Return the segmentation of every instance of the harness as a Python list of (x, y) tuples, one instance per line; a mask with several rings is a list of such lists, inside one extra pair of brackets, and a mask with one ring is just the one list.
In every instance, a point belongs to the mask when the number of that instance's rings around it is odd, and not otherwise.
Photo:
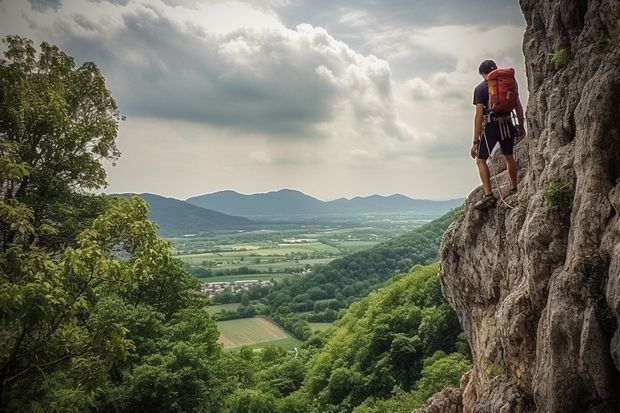
[(503, 140), (511, 136), (511, 127), (514, 127), (512, 119), (512, 112), (507, 113), (503, 114), (499, 114), (492, 112), (488, 112), (484, 117), (483, 128), (489, 123), (494, 122), (498, 122), (498, 126), (500, 133), (500, 139)]
[(498, 179), (493, 167), (492, 162), (490, 162), (491, 156), (491, 152), (486, 135), (486, 125), (491, 122), (498, 122), (498, 125), (500, 133), (500, 139), (503, 140), (509, 137), (511, 132), (510, 127), (514, 127), (512, 119), (512, 112), (505, 114), (499, 114), (492, 112), (488, 112), (484, 117), (482, 128), (482, 137), (484, 140), (489, 156), (487, 160), (491, 173), (495, 181), (496, 186), (498, 190), (501, 201), (509, 208), (512, 209), (515, 207), (506, 202), (502, 194), (501, 187), (499, 184)]

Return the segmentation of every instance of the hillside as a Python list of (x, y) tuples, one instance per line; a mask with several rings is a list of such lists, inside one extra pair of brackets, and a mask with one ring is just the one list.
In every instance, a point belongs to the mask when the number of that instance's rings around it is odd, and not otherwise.
[(197, 206), (228, 214), (243, 216), (280, 216), (334, 214), (383, 213), (399, 213), (412, 212), (423, 215), (438, 216), (462, 204), (463, 199), (440, 201), (423, 200), (413, 199), (397, 194), (386, 197), (377, 195), (347, 199), (343, 198), (331, 201), (322, 201), (295, 190), (285, 189), (277, 191), (259, 194), (246, 195), (231, 191), (224, 191), (188, 198), (187, 202)]
[(266, 302), (271, 308), (271, 315), (280, 323), (300, 338), (307, 338), (311, 333), (305, 321), (333, 321), (338, 317), (338, 311), (358, 299), (365, 296), (398, 272), (406, 272), (414, 266), (428, 264), (436, 260), (442, 235), (454, 218), (456, 211), (452, 211), (419, 228), (365, 250), (335, 260), (304, 277), (290, 280), (275, 285), (267, 298)]
[[(618, 124), (620, 92), (620, 4), (617, 0), (588, 1), (520, 0), (527, 25), (523, 43), (530, 92), (527, 117), (528, 137), (517, 146), (520, 182), (518, 195), (510, 200), (513, 209), (501, 205), (481, 213), (471, 207), (483, 195), (480, 187), (466, 200), (464, 216), (445, 233), (440, 255), (443, 292), (457, 313), (472, 346), (474, 367), (462, 395), (462, 403), (432, 412), (591, 413), (619, 412), (620, 408), (620, 131)], [(502, 183), (507, 181), (502, 159), (497, 155), (491, 161)]]
[[(456, 384), (463, 373), (469, 369), (467, 344), (459, 338), (461, 332), (456, 315), (443, 299), (437, 274), (438, 268), (437, 263), (424, 267), (418, 266), (351, 306), (328, 335), (326, 343), (309, 362), (305, 384), (301, 390), (309, 395), (314, 411), (365, 412), (411, 412), (412, 408), (421, 405), (441, 384)], [(369, 409), (379, 400), (392, 398), (395, 393), (404, 392), (400, 399), (381, 409)], [(442, 383), (436, 382), (431, 369), (441, 369)]]
[(242, 228), (253, 223), (247, 218), (229, 215), (199, 207), (177, 199), (169, 198), (147, 193), (137, 195), (148, 203), (150, 207), (148, 217), (158, 225), (160, 234), (169, 236), (174, 235), (192, 234), (211, 231), (221, 229), (227, 229)]

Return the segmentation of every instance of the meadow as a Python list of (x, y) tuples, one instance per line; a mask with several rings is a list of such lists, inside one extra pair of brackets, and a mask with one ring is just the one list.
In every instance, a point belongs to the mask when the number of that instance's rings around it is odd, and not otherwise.
[(270, 344), (279, 345), (286, 348), (291, 348), (300, 345), (301, 341), (296, 339), (275, 323), (268, 319), (263, 317), (255, 317), (242, 319), (225, 321), (221, 321), (217, 323), (220, 334), (219, 340), (223, 347), (228, 350), (245, 346), (249, 346), (255, 348), (260, 348)]
[(397, 215), (383, 215), (379, 216), (359, 215), (350, 217), (337, 216), (318, 219), (313, 217), (293, 222), (285, 221), (271, 221), (264, 223), (261, 228), (249, 231), (233, 231), (207, 235), (199, 235), (171, 238), (175, 256), (184, 262), (188, 270), (203, 282), (232, 281), (252, 279), (263, 280), (279, 280), (296, 275), (301, 275), (315, 266), (326, 264), (337, 258), (369, 248), (379, 243), (420, 226), (429, 221), (420, 217)]

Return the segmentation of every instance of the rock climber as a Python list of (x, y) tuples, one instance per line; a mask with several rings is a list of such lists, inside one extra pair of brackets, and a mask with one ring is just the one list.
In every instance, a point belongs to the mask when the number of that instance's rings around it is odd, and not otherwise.
[[(523, 120), (524, 116), (523, 108), (517, 93), (515, 109), (518, 126), (513, 125), (511, 113), (499, 115), (488, 110), (489, 94), (487, 79), (490, 73), (498, 68), (494, 60), (484, 60), (479, 67), (479, 73), (484, 79), (474, 90), (473, 103), (475, 107), (473, 142), (470, 152), (471, 156), (475, 159), (480, 178), (484, 189), (484, 197), (473, 206), (480, 210), (494, 206), (497, 200), (491, 189), (491, 178), (487, 160), (498, 141), (505, 160), (510, 180), (510, 189), (509, 194), (515, 194), (517, 190), (517, 166), (513, 154), (515, 139), (525, 134)], [(518, 90), (515, 80), (515, 90)]]

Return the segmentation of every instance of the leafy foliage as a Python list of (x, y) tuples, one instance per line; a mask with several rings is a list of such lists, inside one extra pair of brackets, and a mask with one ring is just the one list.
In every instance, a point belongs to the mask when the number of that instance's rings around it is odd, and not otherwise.
[(565, 214), (570, 214), (572, 207), (574, 192), (574, 188), (570, 184), (561, 182), (560, 180), (555, 180), (547, 185), (543, 193), (543, 198), (545, 202), (562, 213)]
[(330, 322), (337, 319), (339, 310), (346, 307), (352, 302), (364, 296), (398, 272), (405, 272), (417, 264), (428, 264), (436, 260), (441, 239), (444, 232), (453, 219), (454, 211), (452, 211), (424, 226), (408, 233), (370, 248), (333, 261), (323, 267), (319, 267), (314, 273), (299, 279), (287, 280), (276, 284), (264, 302), (271, 306), (270, 312), (272, 317), (300, 339), (308, 339), (312, 333), (307, 322)]
[(10, 35), (4, 40), (8, 47), (0, 64), (0, 232), (0, 411), (103, 411), (139, 411), (156, 406), (158, 411), (218, 411), (231, 383), (221, 377), (223, 360), (216, 324), (203, 309), (207, 303), (197, 290), (198, 282), (182, 270), (182, 265), (171, 258), (171, 245), (156, 236), (156, 226), (147, 219), (148, 206), (140, 199), (115, 199), (87, 194), (83, 190), (99, 188), (106, 183), (102, 159), (115, 160), (119, 154), (115, 146), (118, 112), (99, 70), (90, 62), (76, 69), (72, 58), (44, 42), (38, 58), (30, 40)]
[[(147, 219), (148, 208), (144, 200), (89, 195), (84, 190), (100, 188), (106, 182), (101, 160), (115, 160), (119, 155), (115, 145), (118, 115), (116, 106), (96, 65), (88, 62), (76, 69), (72, 58), (44, 42), (38, 57), (31, 41), (11, 35), (4, 40), (8, 47), (0, 64), (0, 350), (0, 411), (101, 412), (274, 412), (279, 413), (340, 412), (394, 405), (401, 400), (419, 401), (442, 386), (453, 382), (468, 365), (463, 355), (451, 352), (464, 347), (455, 316), (442, 300), (436, 266), (418, 267), (353, 305), (347, 312), (343, 308), (413, 264), (434, 260), (441, 235), (451, 220), (449, 215), (407, 235), (332, 264), (301, 281), (284, 283), (271, 294), (272, 312), (290, 325), (291, 331), (310, 339), (305, 347), (291, 352), (268, 346), (258, 353), (246, 348), (226, 354), (217, 341), (219, 333), (215, 322), (205, 310), (207, 299), (198, 292), (198, 283), (171, 255), (170, 244), (157, 237), (155, 225)], [(336, 318), (340, 310), (344, 315), (332, 332), (311, 338), (307, 321), (298, 314), (309, 309), (317, 317)], [(242, 299), (248, 312), (252, 295)]]
[(388, 286), (371, 294), (365, 299), (352, 305), (349, 310), (337, 324), (324, 347), (310, 364), (305, 388), (312, 400), (318, 400), (321, 407), (329, 409), (336, 406), (344, 411), (349, 411), (369, 397), (387, 399), (397, 388), (407, 391), (412, 390), (420, 378), (424, 365), (424, 360), (438, 351), (451, 352), (456, 351), (460, 330), (456, 316), (441, 296), (436, 264), (425, 267), (417, 267), (408, 274), (400, 277)]
[(553, 64), (555, 69), (559, 69), (566, 66), (570, 60), (570, 55), (569, 51), (565, 48), (555, 49), (552, 53), (549, 54), (550, 61)]

